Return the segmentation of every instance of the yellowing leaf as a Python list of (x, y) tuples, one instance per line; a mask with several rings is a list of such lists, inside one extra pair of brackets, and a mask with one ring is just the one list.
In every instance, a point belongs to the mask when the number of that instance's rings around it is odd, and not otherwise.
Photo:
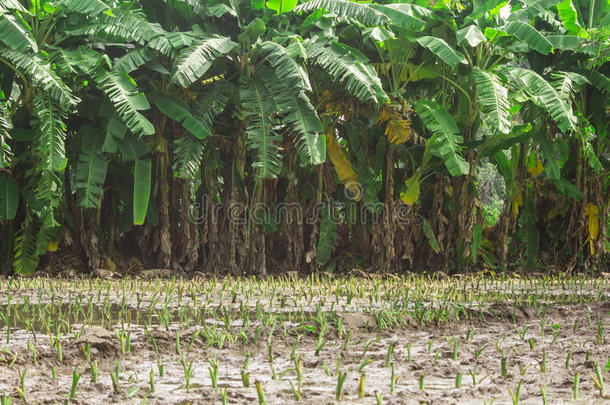
[(545, 214), (544, 218), (545, 222), (548, 222), (554, 218), (561, 213), (562, 213), (563, 207), (559, 205), (555, 205)]
[(536, 163), (535, 167), (528, 167), (527, 170), (533, 178), (534, 177), (535, 177), (542, 173), (544, 169), (543, 166), (542, 162), (540, 160), (536, 159)]
[(379, 74), (386, 75), (389, 71), (391, 67), (391, 64), (389, 63), (372, 63), (372, 65), (376, 70)]
[[(377, 119), (377, 124), (387, 123), (386, 125), (385, 134), (389, 142), (398, 145), (406, 142), (411, 137), (411, 124), (410, 120), (406, 119), (402, 113), (391, 107), (384, 107), (381, 111)], [(409, 106), (405, 104), (396, 108), (401, 109), (405, 112), (411, 112)]]
[(420, 187), (418, 175), (415, 174), (404, 182), (407, 188), (405, 192), (401, 193), (400, 197), (403, 202), (409, 205), (414, 205), (419, 195), (420, 191)]
[(592, 203), (588, 203), (584, 209), (585, 213), (588, 217), (588, 230), (589, 234), (588, 239), (590, 244), (590, 248), (591, 254), (594, 254), (594, 248), (593, 241), (597, 239), (599, 232), (599, 207)]
[(522, 197), (520, 192), (518, 192), (513, 199), (511, 208), (512, 212), (512, 216), (513, 222), (517, 217), (519, 212), (519, 208), (524, 205), (523, 204)]
[(392, 113), (390, 109), (386, 108), (383, 108), (380, 113), (377, 119), (377, 124), (379, 124), (383, 123), (387, 121), (392, 117)]
[(334, 166), (339, 179), (353, 195), (355, 201), (359, 201), (361, 197), (356, 180), (357, 180), (357, 176), (352, 167), (350, 162), (346, 156), (333, 135), (328, 132), (326, 137), (327, 143), (327, 153)]
[(411, 134), (411, 124), (409, 120), (397, 119), (393, 119), (387, 123), (386, 127), (385, 134), (390, 143), (394, 143), (398, 145), (406, 142), (409, 138)]
[(49, 252), (56, 252), (58, 249), (58, 242), (49, 242), (48, 249)]

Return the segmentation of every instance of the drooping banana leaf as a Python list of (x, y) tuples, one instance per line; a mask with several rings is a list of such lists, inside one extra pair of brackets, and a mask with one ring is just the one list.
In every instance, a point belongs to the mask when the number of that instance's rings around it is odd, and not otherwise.
[(434, 251), (437, 255), (440, 251), (440, 247), (438, 242), (434, 234), (434, 232), (428, 220), (424, 218), (423, 221), (423, 226), (424, 232), (431, 247)]
[(483, 3), (473, 3), (473, 9), (470, 15), (466, 17), (465, 22), (469, 23), (483, 16), (491, 10), (496, 9), (499, 7), (503, 6), (507, 3), (506, 0), (488, 0)]
[(349, 93), (364, 102), (382, 103), (389, 98), (384, 91), (381, 82), (374, 69), (369, 63), (368, 59), (357, 50), (344, 44), (340, 44), (335, 42), (306, 40), (303, 45), (306, 50), (308, 62), (318, 66), (325, 72), (335, 81), (341, 83)]
[(499, 78), (493, 73), (484, 71), (475, 66), (473, 73), (478, 92), (478, 96), (477, 100), (481, 106), (481, 110), (485, 115), (492, 128), (496, 129), (502, 133), (508, 133), (510, 129), (510, 118), (509, 114), (510, 104), (508, 98), (508, 89), (502, 85)]
[(203, 38), (191, 46), (181, 51), (176, 63), (172, 77), (172, 81), (184, 87), (188, 87), (202, 77), (212, 65), (214, 61), (220, 57), (228, 54), (234, 50), (238, 44), (226, 37), (212, 36), (213, 37)]
[(570, 35), (549, 35), (545, 37), (553, 46), (553, 48), (558, 49), (564, 51), (575, 51), (580, 49), (586, 41), (586, 38)]
[(533, 49), (540, 53), (547, 55), (552, 51), (553, 47), (551, 42), (547, 39), (537, 30), (529, 24), (521, 21), (512, 21), (504, 26), (503, 30), (507, 33), (516, 37), (520, 40), (526, 43)]
[(123, 140), (127, 132), (127, 128), (120, 120), (117, 115), (112, 115), (108, 120), (104, 133), (104, 142), (102, 146), (102, 152), (111, 153), (115, 153), (119, 147), (119, 143)]
[(101, 0), (60, 0), (54, 3), (54, 5), (59, 8), (64, 8), (68, 10), (88, 15), (92, 17), (96, 16), (103, 13), (111, 17), (114, 17), (111, 8)]
[(265, 41), (258, 45), (256, 51), (257, 56), (265, 58), (273, 68), (275, 74), (290, 87), (295, 91), (303, 90), (304, 91), (311, 91), (311, 87), (307, 73), (303, 67), (289, 54), (286, 48), (272, 41)]
[(13, 15), (9, 14), (3, 14), (0, 10), (0, 41), (4, 42), (9, 47), (17, 51), (23, 52), (30, 49), (34, 52), (38, 52), (38, 47), (36, 41), (32, 38), (28, 29), (24, 26), (22, 22)]
[(147, 49), (135, 49), (128, 52), (124, 55), (116, 60), (113, 67), (115, 71), (126, 73), (130, 73), (136, 70), (151, 61), (155, 57), (154, 53)]
[(277, 125), (277, 120), (272, 117), (272, 113), (276, 111), (273, 95), (269, 93), (259, 78), (252, 80), (240, 90), (240, 95), (243, 108), (243, 113), (247, 123), (246, 133), (248, 150), (255, 150), (255, 159), (252, 165), (255, 169), (257, 179), (268, 179), (277, 178), (281, 170), (282, 155), (280, 153), (281, 136), (276, 133), (274, 129)]
[(426, 126), (434, 134), (427, 142), (427, 146), (433, 154), (443, 160), (449, 172), (452, 176), (465, 175), (469, 173), (470, 167), (468, 162), (463, 159), (459, 154), (459, 144), (464, 140), (461, 136), (457, 125), (449, 113), (441, 106), (435, 102), (430, 100), (421, 100), (414, 103), (415, 110)]
[(317, 253), (316, 260), (317, 264), (321, 266), (327, 263), (331, 258), (335, 245), (337, 234), (337, 221), (330, 205), (326, 205), (322, 210), (322, 217), (320, 225), (319, 239), (317, 246)]
[(15, 239), (15, 253), (13, 265), (13, 268), (16, 273), (24, 275), (32, 274), (38, 266), (39, 262), (39, 256), (37, 250), (37, 235), (39, 228), (34, 218), (32, 218), (32, 214), (28, 213), (25, 220), (17, 232)]
[(15, 216), (17, 211), (19, 198), (19, 184), (11, 177), (5, 173), (0, 173), (0, 222), (3, 221), (12, 220)]
[(119, 145), (119, 151), (121, 152), (122, 160), (123, 162), (127, 162), (134, 161), (138, 159), (148, 152), (148, 150), (144, 142), (139, 139), (134, 135), (132, 133), (128, 133), (123, 140)]
[(417, 39), (418, 43), (429, 50), (437, 56), (444, 62), (451, 67), (454, 68), (460, 63), (467, 64), (467, 61), (464, 55), (454, 49), (443, 39), (431, 36), (424, 36)]
[(174, 156), (174, 163), (173, 167), (176, 172), (176, 175), (180, 178), (191, 179), (199, 169), (204, 150), (207, 142), (199, 139), (189, 134), (185, 134), (175, 141)]
[(478, 147), (479, 157), (491, 157), (499, 151), (509, 149), (513, 144), (524, 142), (531, 136), (530, 132), (532, 128), (532, 124), (528, 123), (526, 124), (518, 124), (512, 127), (510, 133), (506, 135), (505, 134), (501, 134), (485, 138), (484, 142)]
[(138, 111), (151, 109), (146, 96), (141, 92), (139, 92), (135, 82), (127, 73), (111, 72), (100, 67), (95, 71), (94, 76), (99, 85), (115, 107), (116, 111), (128, 128), (134, 133), (140, 136), (145, 135), (152, 135), (155, 131), (151, 122)]
[[(7, 111), (7, 105), (5, 101), (0, 99), (0, 169), (7, 167), (10, 163), (12, 152), (10, 147), (8, 143), (11, 137), (9, 134), (9, 130), (12, 129), (12, 123), (8, 116)], [(0, 86), (0, 93), (3, 92), (1, 84)]]
[(601, 92), (606, 93), (610, 93), (610, 78), (609, 78), (603, 74), (596, 71), (589, 71), (589, 77), (592, 84)]
[(96, 208), (100, 205), (103, 192), (103, 187), (106, 177), (108, 162), (98, 155), (98, 150), (101, 146), (103, 139), (100, 135), (99, 130), (88, 126), (83, 126), (79, 132), (82, 140), (81, 150), (79, 155), (79, 159), (76, 167), (74, 184), (80, 195), (79, 202), (80, 206), (86, 208)]
[(359, 3), (345, 0), (312, 0), (298, 5), (294, 10), (298, 12), (310, 12), (318, 10), (321, 10), (341, 16), (352, 18), (364, 24), (368, 25), (381, 26), (388, 22), (389, 18), (383, 13), (368, 6), (368, 4)]
[(473, 264), (476, 264), (479, 249), (483, 241), (483, 234), (482, 229), (483, 231), (482, 225), (479, 223), (473, 224), (472, 235), (473, 238), (471, 246), (471, 256)]
[(323, 127), (315, 109), (307, 98), (303, 93), (297, 94), (291, 93), (291, 102), (288, 115), (282, 121), (297, 133), (297, 139), (295, 143), (302, 163), (304, 165), (317, 165), (326, 162), (326, 144), (323, 132)]
[(580, 25), (578, 19), (578, 13), (571, 0), (564, 0), (564, 1), (556, 5), (560, 18), (564, 26), (568, 32), (573, 34), (577, 34), (583, 29)]
[(276, 14), (282, 14), (291, 11), (297, 6), (298, 0), (267, 0), (266, 5), (269, 9), (276, 11)]
[(557, 160), (557, 156), (558, 154), (553, 145), (542, 133), (538, 133), (535, 138), (538, 143), (542, 148), (542, 154), (544, 158), (545, 162), (544, 168), (547, 178), (553, 180), (559, 180), (561, 176), (559, 164)]
[(385, 5), (379, 4), (370, 4), (370, 7), (386, 15), (390, 19), (391, 24), (399, 27), (405, 30), (413, 32), (418, 32), (423, 30), (427, 22), (419, 16), (415, 14), (414, 9), (408, 6), (414, 6), (411, 4), (400, 3), (398, 4), (389, 4)]
[(480, 43), (488, 41), (487, 39), (476, 25), (469, 25), (457, 31), (456, 36), (458, 45), (462, 45), (465, 40), (471, 47), (477, 47)]
[(555, 79), (551, 84), (555, 89), (559, 95), (562, 99), (567, 101), (571, 100), (578, 88), (590, 81), (585, 77), (577, 73), (573, 72), (565, 72), (561, 71), (559, 72), (555, 72), (552, 74), (552, 78)]
[(67, 164), (67, 160), (65, 156), (65, 148), (66, 126), (65, 122), (67, 118), (66, 113), (61, 104), (56, 101), (49, 93), (41, 91), (34, 95), (34, 105), (36, 110), (37, 118), (35, 122), (37, 139), (34, 148), (42, 160), (45, 167), (50, 171), (55, 171), (60, 172), (64, 170)]
[(576, 126), (577, 120), (570, 105), (560, 95), (553, 86), (537, 73), (531, 70), (519, 67), (505, 67), (504, 70), (513, 76), (514, 80), (521, 83), (521, 88), (530, 95), (533, 101), (541, 107), (547, 110), (560, 129), (564, 131), (572, 130), (576, 130)]
[(134, 172), (133, 209), (133, 215), (134, 225), (142, 225), (144, 222), (148, 208), (151, 189), (151, 173), (152, 163), (151, 159), (138, 159), (135, 161)]
[(188, 106), (177, 97), (157, 93), (149, 96), (150, 101), (162, 112), (171, 119), (179, 123), (194, 136), (201, 140), (205, 139), (211, 135), (210, 129), (206, 127), (203, 122), (195, 117)]
[(523, 5), (519, 10), (512, 12), (508, 19), (510, 21), (521, 21), (527, 23), (531, 19), (538, 15), (539, 15), (552, 7), (560, 3), (563, 0), (539, 0), (528, 2), (528, 5)]

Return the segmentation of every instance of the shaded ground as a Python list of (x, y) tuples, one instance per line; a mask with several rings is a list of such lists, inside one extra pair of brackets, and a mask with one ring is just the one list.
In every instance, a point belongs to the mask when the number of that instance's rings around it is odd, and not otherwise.
[[(260, 382), (267, 404), (294, 403), (297, 390), (304, 404), (336, 403), (338, 375), (345, 373), (343, 403), (409, 403), (452, 404), (511, 403), (520, 382), (520, 404), (542, 403), (541, 385), (549, 405), (573, 401), (575, 374), (580, 376), (577, 396), (582, 403), (610, 403), (594, 382), (596, 365), (610, 391), (610, 346), (605, 332), (610, 328), (610, 282), (606, 279), (578, 279), (556, 278), (525, 280), (472, 277), (440, 280), (399, 277), (383, 279), (235, 279), (182, 281), (170, 280), (81, 280), (31, 279), (1, 280), (0, 395), (13, 398), (13, 403), (52, 403), (64, 403), (71, 389), (74, 371), (81, 375), (73, 402), (85, 404), (117, 403), (190, 404), (222, 403), (224, 393), (228, 404), (259, 403), (255, 381)], [(192, 373), (187, 391), (184, 369), (190, 366)], [(118, 384), (113, 384), (111, 376), (118, 367)], [(244, 387), (243, 374), (249, 374), (249, 387)], [(91, 374), (97, 361), (97, 383)], [(216, 363), (216, 388), (211, 387)], [(502, 357), (507, 360), (503, 376)], [(395, 379), (391, 388), (392, 365)]]

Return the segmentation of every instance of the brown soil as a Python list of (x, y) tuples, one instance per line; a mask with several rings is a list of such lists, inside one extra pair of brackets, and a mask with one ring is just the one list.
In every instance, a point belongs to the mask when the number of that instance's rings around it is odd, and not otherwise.
[[(13, 398), (13, 404), (24, 403), (15, 388), (20, 386), (19, 373), (26, 369), (25, 392), (27, 403), (63, 403), (69, 394), (74, 369), (81, 374), (76, 397), (71, 403), (88, 404), (146, 403), (151, 404), (221, 404), (221, 390), (226, 389), (228, 404), (258, 404), (255, 381), (261, 381), (267, 404), (295, 403), (290, 381), (299, 386), (292, 356), (294, 345), (302, 366), (301, 404), (336, 404), (337, 370), (347, 372), (342, 403), (375, 404), (375, 394), (381, 394), (384, 404), (479, 404), (483, 403), (512, 404), (509, 389), (514, 393), (521, 380), (520, 404), (541, 404), (541, 386), (546, 386), (548, 404), (572, 402), (574, 398), (574, 375), (580, 374), (578, 403), (610, 404), (610, 396), (602, 397), (594, 382), (594, 365), (600, 365), (610, 394), (610, 373), (603, 367), (610, 363), (610, 346), (602, 331), (610, 331), (610, 289), (607, 281), (600, 283), (596, 297), (587, 303), (560, 304), (536, 307), (505, 302), (473, 304), (456, 319), (421, 326), (411, 317), (403, 325), (378, 330), (378, 313), (390, 310), (382, 303), (370, 301), (366, 294), (347, 304), (344, 296), (333, 308), (334, 320), (342, 318), (345, 332), (341, 332), (334, 321), (329, 321), (323, 348), (315, 355), (320, 328), (314, 321), (317, 303), (322, 314), (327, 312), (336, 295), (321, 293), (308, 303), (307, 296), (291, 295), (290, 284), (272, 299), (254, 288), (251, 297), (231, 296), (229, 290), (208, 296), (205, 308), (213, 309), (225, 307), (237, 312), (241, 301), (253, 315), (246, 328), (237, 314), (227, 327), (220, 316), (206, 316), (201, 323), (179, 321), (179, 305), (174, 297), (167, 303), (173, 318), (167, 328), (156, 318), (144, 329), (148, 306), (155, 298), (146, 289), (136, 288), (123, 295), (119, 280), (105, 282), (101, 297), (103, 302), (109, 284), (108, 302), (114, 303), (114, 313), (124, 297), (130, 310), (131, 322), (99, 319), (88, 326), (76, 316), (70, 326), (70, 332), (60, 336), (63, 358), (60, 362), (48, 332), (39, 325), (27, 332), (23, 323), (24, 301), (36, 309), (36, 304), (74, 300), (78, 291), (84, 304), (91, 295), (96, 304), (98, 291), (84, 281), (81, 289), (76, 282), (47, 281), (57, 284), (54, 299), (47, 289), (7, 288), (7, 281), (2, 281), (0, 300), (4, 314), (11, 306), (10, 339), (6, 344), (6, 323), (0, 334), (0, 394)], [(203, 330), (232, 331), (222, 344), (208, 345)], [(184, 371), (176, 347), (176, 333), (180, 341), (180, 351), (187, 364), (191, 362), (193, 374), (188, 392), (185, 387)], [(258, 302), (265, 314), (272, 314), (279, 320), (273, 329), (262, 324), (254, 315)], [(131, 351), (122, 355), (117, 335), (122, 328), (131, 332)], [(391, 368), (386, 367), (386, 355), (392, 341), (396, 346), (391, 357), (397, 379), (392, 395), (390, 391)], [(310, 316), (307, 330), (292, 318), (278, 315), (302, 310)], [(91, 368), (83, 353), (84, 344), (90, 345), (90, 358), (98, 361), (98, 382), (93, 383)], [(212, 388), (208, 360), (215, 357), (218, 364), (218, 388)], [(120, 361), (120, 381), (118, 392), (114, 392), (110, 374), (115, 371), (115, 361)], [(250, 387), (243, 387), (241, 372), (248, 351)], [(507, 360), (507, 377), (501, 375), (502, 350)], [(360, 378), (365, 373), (363, 398), (358, 398)], [(150, 392), (149, 375), (154, 370), (155, 391)], [(460, 340), (457, 360), (453, 360), (455, 338)], [(181, 304), (193, 303), (193, 295), (185, 294)], [(159, 376), (159, 358), (164, 364), (164, 377)], [(206, 301), (205, 288), (199, 297), (198, 306)], [(165, 305), (165, 295), (155, 304), (157, 309)], [(461, 388), (456, 388), (456, 376), (462, 374)], [(141, 310), (137, 310), (136, 293), (140, 293)], [(36, 363), (28, 346), (36, 346)], [(270, 363), (268, 340), (275, 359)], [(247, 336), (248, 344), (239, 336), (242, 329)], [(345, 336), (350, 333), (350, 343), (345, 347)], [(422, 373), (424, 377), (424, 389), (419, 389)], [(565, 363), (570, 352), (572, 357), (568, 368)], [(53, 365), (58, 378), (52, 379)], [(358, 370), (366, 359), (371, 362)], [(154, 350), (152, 339), (157, 345), (158, 355)]]

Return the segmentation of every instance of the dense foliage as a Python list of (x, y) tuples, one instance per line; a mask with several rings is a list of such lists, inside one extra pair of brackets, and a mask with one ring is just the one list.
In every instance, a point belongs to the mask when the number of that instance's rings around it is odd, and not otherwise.
[(137, 269), (143, 266), (237, 274), (295, 270), (370, 268), (382, 271), (524, 267), (559, 265), (570, 271), (608, 265), (610, 69), (610, 5), (605, 0), (432, 1), (362, 3), (343, 0), (284, 1), (194, 0), (0, 0), (0, 266), (2, 271), (26, 274), (70, 257), (85, 260), (81, 267)]

